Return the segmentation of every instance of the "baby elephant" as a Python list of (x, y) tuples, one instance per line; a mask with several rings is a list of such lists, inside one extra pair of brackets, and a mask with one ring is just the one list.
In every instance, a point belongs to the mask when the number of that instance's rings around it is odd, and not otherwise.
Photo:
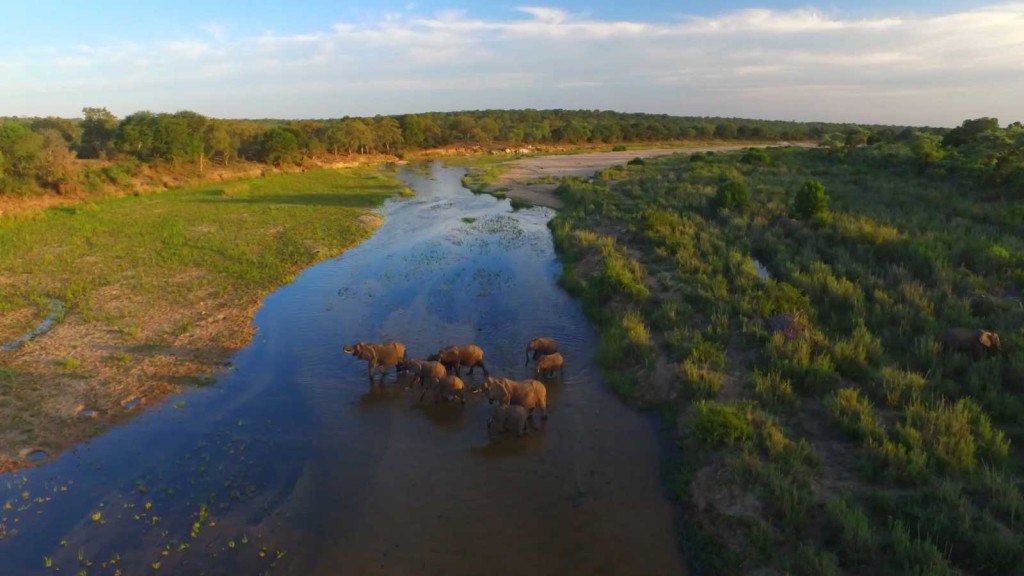
[(460, 366), (468, 366), (470, 369), (469, 373), (471, 376), (476, 366), (481, 366), (485, 376), (489, 375), (483, 360), (484, 356), (484, 352), (479, 346), (473, 345), (467, 345), (465, 346), (450, 346), (445, 348), (438, 352), (437, 356), (438, 360), (448, 368), (451, 368), (456, 376), (461, 376), (460, 371)]
[(564, 360), (562, 354), (556, 353), (544, 355), (538, 361), (536, 366), (535, 377), (540, 378), (543, 376), (553, 376), (557, 371), (560, 376), (564, 377)]
[(530, 353), (533, 352), (533, 360), (537, 361), (540, 356), (550, 354), (557, 352), (558, 344), (556, 340), (552, 338), (533, 338), (528, 343), (526, 349), (526, 362), (524, 366), (528, 365), (530, 358)]
[(441, 363), (434, 361), (409, 360), (398, 364), (397, 370), (406, 372), (412, 374), (407, 387), (412, 388), (418, 381), (425, 388), (430, 379), (435, 378), (440, 378), (446, 375), (445, 367)]
[(459, 377), (452, 375), (446, 375), (439, 377), (432, 377), (426, 381), (430, 384), (425, 386), (418, 401), (422, 401), (427, 392), (428, 388), (434, 389), (434, 403), (437, 404), (442, 398), (446, 401), (450, 401), (457, 397), (462, 404), (465, 404), (465, 384)]
[(980, 329), (960, 328), (953, 328), (943, 333), (940, 338), (941, 346), (948, 352), (960, 352), (971, 353), (976, 360), (980, 360), (986, 351), (1001, 350), (1000, 338), (996, 333)]
[(528, 415), (526, 409), (518, 405), (500, 405), (495, 407), (490, 418), (487, 423), (488, 435), (498, 435), (506, 431), (515, 432), (516, 436), (520, 437), (526, 432)]
[(396, 366), (406, 358), (406, 347), (398, 342), (390, 342), (375, 344), (360, 342), (356, 344), (344, 346), (343, 352), (360, 359), (368, 361), (368, 374), (372, 382), (374, 369), (379, 368), (382, 382), (387, 367)]

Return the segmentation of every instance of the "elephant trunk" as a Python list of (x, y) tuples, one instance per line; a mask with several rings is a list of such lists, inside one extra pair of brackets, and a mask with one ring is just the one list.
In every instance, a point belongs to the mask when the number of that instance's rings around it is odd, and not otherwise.
[(527, 345), (526, 350), (526, 360), (523, 366), (527, 366), (529, 362), (530, 352), (530, 347), (531, 346)]

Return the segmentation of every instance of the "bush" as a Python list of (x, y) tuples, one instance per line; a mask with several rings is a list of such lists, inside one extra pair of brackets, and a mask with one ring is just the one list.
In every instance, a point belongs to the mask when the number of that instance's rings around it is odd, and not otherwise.
[(637, 157), (627, 162), (627, 165), (643, 166), (645, 163), (644, 159), (640, 157)]
[(612, 151), (615, 152), (626, 151), (627, 147), (624, 145), (616, 145), (612, 147)]
[(807, 180), (797, 192), (794, 205), (794, 212), (799, 218), (809, 219), (813, 217), (826, 214), (828, 211), (828, 198), (825, 187), (821, 182), (814, 180)]
[(894, 408), (900, 407), (909, 402), (920, 398), (921, 392), (927, 383), (924, 377), (917, 373), (884, 366), (881, 371), (881, 384), (882, 394), (888, 406)]
[(744, 210), (750, 203), (751, 193), (748, 187), (744, 182), (736, 180), (730, 180), (723, 184), (719, 185), (714, 202), (716, 209), (721, 210), (726, 210), (738, 212)]
[(910, 532), (902, 522), (898, 520), (892, 526), (891, 544), (895, 559), (903, 568), (905, 573), (923, 576), (953, 576), (957, 573), (948, 563), (939, 549), (931, 542), (918, 536), (912, 537)]
[(690, 357), (679, 366), (679, 374), (683, 379), (688, 391), (695, 399), (711, 399), (717, 396), (724, 383), (724, 375), (703, 363), (699, 363)]
[(789, 380), (785, 378), (777, 371), (772, 371), (765, 373), (755, 371), (753, 375), (753, 382), (754, 392), (760, 401), (769, 406), (779, 406), (792, 407), (795, 403), (792, 385)]
[(713, 401), (701, 401), (696, 404), (697, 414), (691, 425), (692, 432), (703, 443), (710, 446), (734, 445), (752, 438), (754, 433), (752, 422), (752, 415), (749, 407), (719, 404)]
[(845, 431), (853, 437), (863, 439), (882, 439), (885, 435), (885, 430), (875, 417), (873, 408), (867, 399), (861, 397), (858, 390), (854, 388), (842, 388), (824, 402)]
[(843, 559), (850, 564), (857, 564), (867, 561), (870, 557), (873, 546), (873, 536), (868, 517), (859, 506), (844, 499), (830, 501), (826, 507), (826, 511), (832, 531), (835, 533)]
[(801, 543), (792, 564), (792, 571), (795, 576), (840, 576), (841, 573), (835, 556), (831, 552), (818, 550), (813, 544)]

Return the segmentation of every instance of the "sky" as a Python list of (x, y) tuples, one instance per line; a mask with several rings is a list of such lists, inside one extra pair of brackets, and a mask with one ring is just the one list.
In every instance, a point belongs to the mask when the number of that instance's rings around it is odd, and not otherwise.
[(141, 110), (168, 113), (186, 109), (221, 118), (326, 118), (494, 108), (593, 109), (685, 115), (954, 127), (966, 118), (995, 117), (1003, 124), (1024, 120), (1024, 1), (870, 0), (851, 2), (637, 0), (407, 1), (131, 0), (0, 0), (0, 116), (80, 116), (82, 107), (105, 107), (119, 117)]

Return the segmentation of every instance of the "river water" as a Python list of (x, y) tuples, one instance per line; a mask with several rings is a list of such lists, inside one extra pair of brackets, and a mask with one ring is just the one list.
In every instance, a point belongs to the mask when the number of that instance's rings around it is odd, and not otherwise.
[[(684, 573), (674, 526), (675, 517), (661, 478), (661, 447), (653, 420), (626, 407), (611, 394), (593, 361), (597, 338), (578, 305), (555, 284), (560, 270), (546, 225), (553, 212), (540, 208), (511, 212), (508, 201), (473, 195), (459, 184), (463, 171), (435, 163), (400, 175), (418, 194), (382, 206), (385, 223), (368, 241), (334, 259), (314, 266), (268, 297), (256, 315), (254, 341), (232, 359), (232, 370), (211, 387), (185, 393), (41, 466), (0, 477), (0, 572), (4, 574), (161, 574), (430, 575), (574, 574), (663, 575)], [(485, 428), (490, 409), (481, 394), (471, 394), (466, 405), (420, 403), (391, 373), (383, 385), (370, 386), (364, 363), (340, 352), (346, 342), (399, 340), (408, 346), (410, 357), (424, 357), (447, 344), (480, 344), (491, 374), (519, 379), (532, 376), (523, 365), (525, 343), (534, 336), (555, 336), (566, 359), (565, 379), (548, 384), (550, 419), (525, 437), (488, 438)], [(464, 379), (472, 386), (483, 382), (480, 373)]]

